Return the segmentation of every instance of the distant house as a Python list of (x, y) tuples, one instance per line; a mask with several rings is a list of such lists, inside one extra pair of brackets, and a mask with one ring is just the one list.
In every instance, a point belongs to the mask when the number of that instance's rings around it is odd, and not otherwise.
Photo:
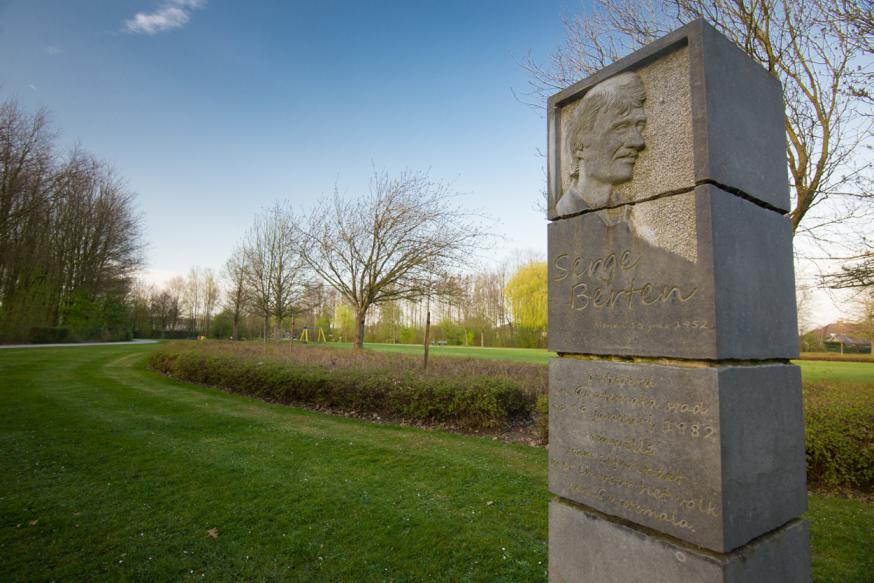
[(810, 333), (828, 352), (853, 353), (871, 353), (871, 341), (862, 325), (845, 322), (836, 322), (812, 331)]

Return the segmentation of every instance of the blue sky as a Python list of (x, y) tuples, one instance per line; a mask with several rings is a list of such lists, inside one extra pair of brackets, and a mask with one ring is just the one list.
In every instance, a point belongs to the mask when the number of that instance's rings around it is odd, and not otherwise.
[(512, 91), (525, 93), (530, 78), (520, 65), (530, 51), (543, 63), (564, 39), (561, 16), (581, 9), (578, 1), (271, 2), (220, 0), (0, 0), (0, 97), (16, 97), (25, 108), (48, 107), (66, 145), (77, 142), (112, 164), (137, 195), (148, 241), (150, 277), (157, 279), (186, 272), (191, 265), (219, 268), (258, 210), (284, 197), (302, 209), (337, 186), (348, 194), (366, 190), (373, 167), (395, 173), (406, 168), (424, 170), (463, 194), (461, 204), (496, 219), (496, 230), (509, 238), (494, 255), (511, 258), (520, 251), (545, 252), (545, 221), (536, 207), (545, 183), (545, 120), (542, 112), (519, 102)]

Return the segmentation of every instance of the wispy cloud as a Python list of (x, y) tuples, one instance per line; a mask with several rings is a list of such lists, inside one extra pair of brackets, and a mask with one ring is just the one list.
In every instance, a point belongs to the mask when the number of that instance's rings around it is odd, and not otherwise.
[(53, 56), (59, 55), (64, 53), (63, 49), (53, 45), (46, 45), (43, 49), (44, 53)]
[(166, 0), (154, 11), (149, 13), (141, 12), (125, 22), (124, 28), (128, 33), (154, 35), (169, 30), (183, 27), (190, 19), (193, 11), (204, 6), (207, 0)]

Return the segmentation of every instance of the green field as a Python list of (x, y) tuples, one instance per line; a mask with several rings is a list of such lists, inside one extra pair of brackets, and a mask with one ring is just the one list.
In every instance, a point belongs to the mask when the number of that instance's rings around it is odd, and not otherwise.
[[(542, 449), (484, 439), (329, 416), (266, 403), (167, 379), (145, 369), (144, 360), (150, 346), (0, 350), (0, 572), (5, 580), (114, 580), (467, 581), (544, 581), (547, 575), (546, 452)], [(874, 505), (812, 494), (809, 510), (816, 582), (863, 583), (874, 569)]]
[[(874, 363), (838, 362), (799, 360), (793, 362), (801, 367), (804, 380), (818, 381), (823, 380), (834, 380), (854, 382), (874, 383)], [(543, 349), (491, 348), (453, 346), (431, 346), (430, 353), (435, 356), (472, 357), (545, 364), (556, 354)], [(368, 343), (365, 348), (376, 350), (422, 355), (423, 347), (419, 345), (385, 344)], [(327, 346), (351, 348), (351, 343), (332, 343)]]
[[(502, 348), (467, 346), (444, 346), (432, 345), (429, 351), (430, 356), (444, 356), (468, 358), (483, 358), (540, 364), (545, 364), (556, 354), (545, 349)], [(423, 345), (398, 344), (366, 343), (365, 348), (374, 350), (419, 355), (423, 354)], [(343, 348), (352, 348), (352, 343), (330, 343), (325, 346)]]
[(803, 379), (811, 381), (842, 381), (858, 383), (874, 383), (874, 363), (819, 361), (802, 360), (794, 362), (801, 366)]

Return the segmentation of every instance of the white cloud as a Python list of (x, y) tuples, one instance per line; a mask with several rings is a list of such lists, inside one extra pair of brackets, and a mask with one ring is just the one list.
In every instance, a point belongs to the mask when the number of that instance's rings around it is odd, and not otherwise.
[(56, 46), (52, 45), (46, 45), (43, 49), (44, 52), (49, 55), (54, 56), (64, 53), (64, 50)]
[(207, 0), (167, 0), (154, 11), (150, 13), (139, 12), (125, 22), (125, 30), (130, 33), (152, 35), (176, 28), (180, 28), (189, 22), (192, 11), (204, 6)]

